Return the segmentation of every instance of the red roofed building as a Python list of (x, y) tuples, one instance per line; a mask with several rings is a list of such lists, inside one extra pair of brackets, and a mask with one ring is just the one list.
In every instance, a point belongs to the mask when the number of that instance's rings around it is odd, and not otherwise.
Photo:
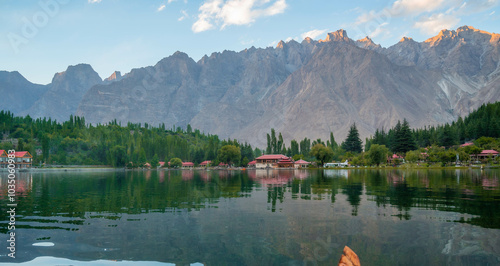
[(205, 161), (204, 161), (198, 165), (201, 167), (209, 167), (211, 163), (211, 161), (209, 160)]
[(494, 150), (484, 150), (479, 154), (471, 155), (471, 158), (474, 160), (478, 161), (482, 160), (486, 160), (489, 158), (494, 158), (498, 156), (499, 156), (499, 152), (498, 152)]
[(4, 150), (0, 150), (0, 168), (6, 168), (8, 164), (8, 155), (6, 151)]
[(256, 161), (255, 160), (248, 163), (248, 167), (250, 167), (254, 168), (256, 165)]
[(277, 164), (278, 168), (293, 168), (294, 166), (294, 161), (287, 157), (284, 158), (280, 159)]
[(159, 167), (164, 167), (165, 163), (166, 162), (159, 162)]
[(16, 168), (21, 169), (28, 169), (32, 167), (32, 155), (27, 151), (19, 151), (14, 153), (15, 157), (15, 164)]
[(467, 142), (465, 143), (460, 145), (460, 147), (465, 147), (470, 146), (475, 144), (472, 142)]
[(221, 164), (220, 162), (218, 166), (221, 167), (228, 167), (229, 165), (225, 163), (221, 162)]
[(192, 168), (194, 167), (194, 163), (190, 162), (183, 162), (182, 164), (182, 168)]
[(288, 157), (284, 155), (280, 154), (270, 154), (268, 155), (263, 155), (257, 158), (256, 159), (256, 168), (275, 168), (279, 167), (278, 165), (278, 161), (279, 161), (286, 158), (288, 159)]
[(301, 159), (297, 161), (295, 161), (295, 165), (294, 163), (295, 168), (307, 168), (311, 163)]

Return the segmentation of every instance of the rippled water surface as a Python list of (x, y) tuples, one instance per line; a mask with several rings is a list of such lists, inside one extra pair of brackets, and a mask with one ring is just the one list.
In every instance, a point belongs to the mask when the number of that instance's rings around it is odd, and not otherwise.
[(7, 177), (5, 172), (0, 172), (0, 204), (2, 212), (0, 228), (0, 263), (14, 262), (33, 265), (69, 264), (106, 265), (142, 263), (160, 264), (252, 265), (336, 265), (346, 244), (359, 255), (362, 265), (500, 265), (500, 170), (414, 170), (402, 171), (350, 170), (317, 170), (183, 171), (152, 171), (19, 173), (17, 178), (16, 197), (16, 259), (7, 257), (8, 217)]

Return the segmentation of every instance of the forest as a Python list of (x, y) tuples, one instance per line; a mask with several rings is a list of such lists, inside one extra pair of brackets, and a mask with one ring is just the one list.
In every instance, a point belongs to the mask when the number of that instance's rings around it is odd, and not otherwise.
[[(249, 144), (230, 139), (222, 141), (218, 136), (204, 133), (187, 125), (186, 129), (178, 127), (167, 128), (164, 123), (157, 127), (146, 124), (132, 123), (123, 126), (115, 120), (107, 124), (92, 125), (86, 123), (84, 117), (70, 116), (69, 120), (61, 123), (47, 118), (16, 117), (10, 111), (0, 111), (0, 130), (3, 134), (0, 149), (28, 150), (34, 156), (34, 166), (45, 164), (64, 165), (107, 165), (117, 167), (140, 167), (149, 162), (156, 166), (159, 161), (167, 162), (176, 159), (198, 164), (206, 160), (213, 161), (212, 165), (216, 165), (220, 162), (228, 162), (236, 166), (245, 166), (250, 161), (263, 154), (283, 154), (291, 157), (295, 160), (302, 159), (324, 163), (332, 160), (339, 161), (348, 160), (354, 165), (377, 165), (386, 163), (387, 157), (395, 154), (412, 162), (423, 161), (449, 163), (455, 161), (457, 155), (464, 160), (468, 160), (471, 154), (477, 153), (484, 149), (500, 150), (500, 102), (483, 105), (464, 118), (459, 117), (455, 123), (412, 129), (406, 119), (389, 129), (377, 129), (374, 135), (365, 139), (364, 148), (355, 124), (351, 126), (348, 136), (339, 146), (336, 141), (332, 132), (327, 140), (315, 139), (291, 140), (287, 146), (281, 133), (271, 129), (267, 137), (267, 146), (262, 149), (254, 148)], [(467, 141), (473, 144), (466, 147), (458, 147)]]
[(140, 166), (147, 162), (158, 161), (169, 161), (173, 158), (179, 158), (183, 161), (190, 161), (197, 164), (205, 160), (216, 160), (219, 148), (226, 145), (232, 145), (238, 147), (241, 154), (241, 158), (254, 159), (254, 151), (248, 143), (241, 143), (236, 140), (220, 140), (218, 136), (202, 133), (198, 130), (193, 130), (189, 124), (185, 130), (179, 127), (168, 129), (163, 124), (158, 127), (154, 127), (147, 124), (137, 124), (129, 123), (125, 126), (120, 125), (116, 120), (104, 125), (100, 124), (96, 125), (86, 124), (84, 117), (71, 116), (69, 120), (62, 123), (49, 119), (33, 119), (29, 116), (23, 117), (15, 117), (11, 112), (0, 111), (0, 132), (3, 132), (3, 138), (0, 149), (10, 150), (15, 147), (17, 151), (25, 150), (30, 152), (34, 158), (34, 167), (43, 163), (59, 165), (108, 165), (116, 167), (121, 167), (131, 163), (130, 166)]

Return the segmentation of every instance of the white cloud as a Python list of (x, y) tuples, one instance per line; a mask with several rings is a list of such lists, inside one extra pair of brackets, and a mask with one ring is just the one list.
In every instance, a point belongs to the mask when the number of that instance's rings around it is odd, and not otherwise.
[(412, 23), (413, 27), (421, 30), (421, 32), (428, 34), (434, 34), (445, 28), (449, 29), (457, 25), (460, 21), (462, 17), (486, 11), (491, 12), (491, 9), (499, 4), (500, 0), (393, 0), (389, 6), (380, 10), (373, 10), (365, 12), (358, 16), (353, 26), (358, 35), (362, 35), (374, 37), (383, 33), (387, 33), (389, 29), (383, 29), (384, 25), (389, 25), (394, 18), (397, 21), (417, 21)]
[(189, 18), (189, 17), (188, 13), (184, 10), (181, 10), (182, 16), (178, 18), (178, 21), (182, 21), (187, 18)]
[(306, 38), (307, 37), (311, 37), (309, 38), (314, 39), (319, 36), (325, 34), (323, 33), (327, 32), (327, 29), (320, 30), (316, 29), (301, 34), (301, 38), (302, 40)]
[(414, 27), (420, 29), (420, 31), (424, 33), (433, 35), (439, 33), (443, 29), (453, 29), (460, 21), (460, 19), (452, 15), (448, 15), (443, 13), (435, 14), (430, 16), (421, 18), (420, 20), (414, 23)]
[(376, 21), (379, 23), (387, 22), (391, 20), (392, 17), (411, 16), (418, 16), (424, 13), (429, 12), (433, 12), (440, 9), (444, 7), (456, 6), (462, 2), (462, 0), (395, 0), (390, 7), (387, 7), (379, 11), (372, 10), (364, 13), (359, 16), (356, 21), (356, 24), (363, 24), (372, 21)]
[(464, 15), (468, 15), (472, 13), (478, 13), (489, 10), (496, 6), (500, 3), (500, 0), (470, 0), (466, 2), (464, 0), (464, 4), (457, 10), (457, 14)]
[(167, 5), (163, 4), (156, 10), (159, 12), (163, 11), (166, 7), (166, 6)]
[(202, 5), (201, 5), (199, 9), (200, 13), (198, 16), (198, 20), (192, 25), (192, 30), (195, 32), (200, 32), (213, 29), (215, 27), (212, 23), (213, 18), (217, 16), (217, 15), (220, 11), (220, 5), (223, 3), (222, 0), (213, 0), (206, 2)]
[(100, 3), (102, 1), (100, 0), (88, 0), (88, 3), (92, 4), (96, 3)]
[(225, 26), (235, 25), (246, 25), (254, 22), (258, 17), (271, 16), (278, 14), (283, 13), (287, 6), (286, 0), (207, 0), (200, 6), (199, 11), (198, 19), (192, 26), (192, 30), (195, 32), (200, 32), (212, 29), (219, 25), (222, 30)]
[(390, 32), (383, 26), (386, 26), (390, 23), (386, 22), (381, 24), (373, 31), (369, 34), (370, 39), (371, 38), (374, 38), (382, 34), (382, 33), (386, 33)]
[(458, 2), (451, 0), (452, 1), (440, 0), (396, 0), (393, 4), (389, 10), (392, 15), (410, 15), (419, 14), (425, 12), (431, 12), (439, 9), (448, 3), (452, 2)]

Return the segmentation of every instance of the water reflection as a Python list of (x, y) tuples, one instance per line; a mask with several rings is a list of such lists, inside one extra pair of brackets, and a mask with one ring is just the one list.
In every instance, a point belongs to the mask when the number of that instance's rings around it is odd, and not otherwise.
[[(269, 264), (335, 263), (344, 244), (354, 245), (357, 253), (373, 260), (363, 265), (383, 265), (389, 263), (412, 265), (442, 263), (446, 264), (467, 265), (469, 261), (490, 263), (500, 257), (500, 204), (499, 171), (450, 170), (426, 171), (307, 170), (269, 170), (242, 171), (121, 171), (106, 173), (20, 173), (17, 180), (18, 222), (20, 257), (24, 262), (40, 256), (57, 256), (65, 253), (67, 258), (81, 260), (109, 259), (158, 261), (185, 264), (199, 262), (215, 265), (220, 264)], [(0, 178), (0, 203), (3, 207), (7, 202), (6, 177)], [(431, 257), (412, 261), (403, 256), (416, 252)], [(7, 216), (3, 215), (0, 230), (4, 237), (7, 232)], [(385, 252), (397, 252), (392, 259), (383, 258)], [(40, 242), (54, 243), (53, 247), (32, 245)], [(7, 261), (6, 257), (0, 257), (0, 261)], [(323, 250), (319, 257), (318, 248)], [(422, 250), (412, 250), (412, 246)]]

